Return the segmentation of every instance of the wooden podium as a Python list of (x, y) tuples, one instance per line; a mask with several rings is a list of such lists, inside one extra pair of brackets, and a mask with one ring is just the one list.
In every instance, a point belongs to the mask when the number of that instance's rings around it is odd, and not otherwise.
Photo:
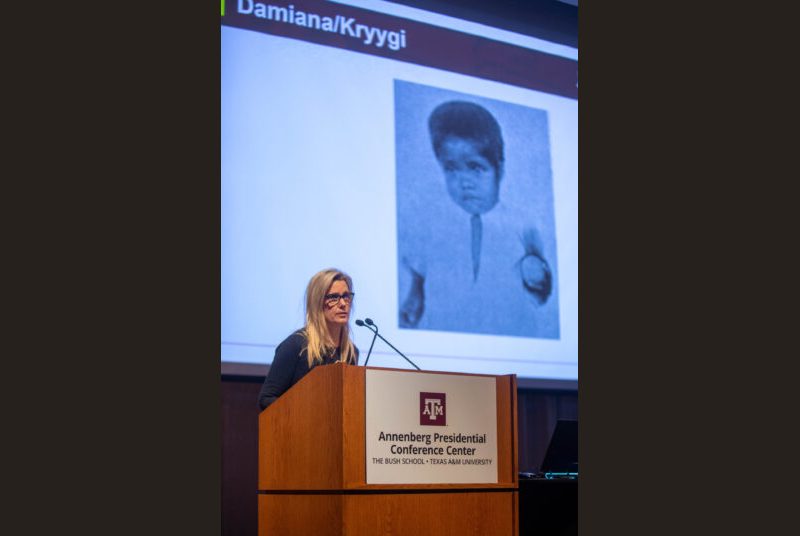
[[(366, 370), (388, 370), (410, 375), (422, 373), (415, 371), (335, 364), (317, 367), (259, 415), (258, 536), (278, 536), (335, 535), (358, 536), (399, 535), (408, 536), (518, 535), (517, 389), (515, 375), (495, 376), (497, 421), (497, 483), (367, 484), (366, 441)], [(424, 374), (445, 374), (457, 376), (480, 376), (475, 375), (424, 371)]]

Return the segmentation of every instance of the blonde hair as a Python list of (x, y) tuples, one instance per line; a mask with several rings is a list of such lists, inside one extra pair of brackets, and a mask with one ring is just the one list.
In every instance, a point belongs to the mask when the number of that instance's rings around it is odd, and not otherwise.
[[(330, 268), (319, 272), (312, 277), (308, 284), (305, 295), (306, 303), (306, 322), (302, 332), (308, 342), (305, 349), (307, 356), (309, 368), (316, 364), (322, 363), (325, 355), (331, 348), (325, 344), (331, 339), (323, 312), (325, 295), (335, 281), (344, 281), (347, 285), (349, 293), (354, 291), (351, 277), (340, 270)], [(351, 340), (349, 323), (342, 327), (340, 342), (340, 362), (355, 364), (356, 360), (355, 347)]]

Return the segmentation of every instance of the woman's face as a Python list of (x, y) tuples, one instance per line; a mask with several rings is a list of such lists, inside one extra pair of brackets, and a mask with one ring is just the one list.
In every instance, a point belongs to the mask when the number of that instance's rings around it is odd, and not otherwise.
[[(329, 306), (327, 302), (323, 301), (323, 313), (329, 328), (337, 327), (341, 327), (348, 323), (351, 307), (351, 302), (340, 299), (334, 304)], [(342, 280), (335, 281), (328, 290), (326, 295), (337, 294), (341, 295), (350, 292), (346, 282)]]
[(480, 154), (472, 141), (466, 139), (448, 136), (442, 144), (438, 160), (444, 172), (448, 192), (453, 201), (470, 214), (482, 214), (492, 209), (497, 204), (500, 177), (492, 164)]

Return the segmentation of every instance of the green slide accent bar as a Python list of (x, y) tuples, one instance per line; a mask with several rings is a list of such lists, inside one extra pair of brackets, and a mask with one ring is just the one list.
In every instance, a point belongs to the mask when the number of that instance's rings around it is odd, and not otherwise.
[(225, 0), (221, 0), (221, 16), (224, 16), (225, 14)]

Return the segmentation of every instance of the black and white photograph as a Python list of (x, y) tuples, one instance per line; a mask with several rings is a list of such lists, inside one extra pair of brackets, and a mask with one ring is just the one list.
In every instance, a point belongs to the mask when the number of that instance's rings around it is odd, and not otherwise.
[(395, 80), (395, 98), (399, 320), (399, 328), (552, 339), (559, 339), (559, 302), (552, 178), (547, 111), (420, 84)]

